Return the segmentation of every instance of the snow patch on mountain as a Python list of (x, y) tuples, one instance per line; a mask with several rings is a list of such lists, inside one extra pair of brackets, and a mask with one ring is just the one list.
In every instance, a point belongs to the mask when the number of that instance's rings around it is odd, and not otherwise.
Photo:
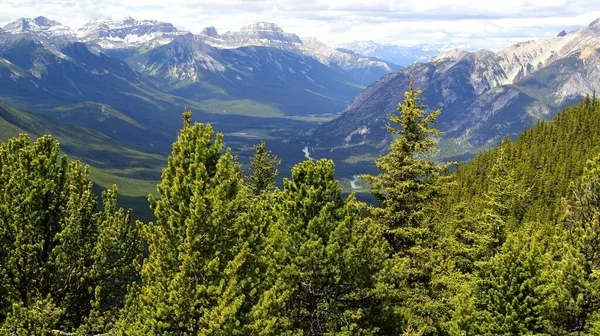
[(285, 32), (282, 28), (272, 23), (262, 22), (258, 22), (241, 28), (239, 32), (228, 32), (221, 35), (212, 27), (205, 28), (199, 36), (208, 44), (216, 48), (227, 49), (235, 49), (243, 47), (256, 46), (272, 47), (312, 57), (321, 63), (330, 66), (336, 66), (341, 68), (346, 71), (353, 71), (359, 69), (363, 69), (378, 68), (383, 73), (391, 72), (399, 68), (394, 68), (386, 62), (372, 57), (366, 57), (350, 51), (338, 49), (328, 46), (314, 37), (301, 38), (294, 34)]
[(105, 49), (120, 49), (135, 48), (143, 46), (147, 48), (151, 48), (169, 43), (176, 37), (190, 33), (188, 32), (179, 30), (170, 23), (162, 22), (154, 20), (139, 20), (129, 17), (122, 20), (96, 20), (88, 23), (78, 30), (77, 33), (81, 41), (95, 44)]
[(29, 37), (51, 49), (57, 50), (63, 45), (77, 41), (77, 35), (72, 29), (57, 22), (41, 16), (33, 19), (29, 18), (21, 18), (6, 25), (3, 29), (4, 33), (8, 33), (14, 37)]

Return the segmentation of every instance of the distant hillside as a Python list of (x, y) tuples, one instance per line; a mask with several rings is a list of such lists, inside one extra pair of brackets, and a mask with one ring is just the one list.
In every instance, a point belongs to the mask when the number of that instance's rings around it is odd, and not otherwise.
[(154, 192), (156, 181), (159, 177), (159, 173), (166, 161), (164, 156), (147, 152), (135, 147), (127, 146), (108, 137), (98, 132), (81, 126), (69, 125), (44, 117), (22, 111), (0, 101), (0, 141), (4, 141), (21, 133), (28, 133), (33, 139), (45, 134), (50, 134), (60, 142), (62, 150), (73, 160), (80, 160), (92, 167), (92, 176), (94, 181), (103, 187), (110, 187), (114, 182), (119, 185), (122, 194), (136, 196)]
[(374, 57), (396, 64), (403, 66), (409, 66), (415, 62), (419, 62), (423, 63), (427, 62), (432, 58), (445, 51), (456, 48), (465, 47), (454, 44), (425, 44), (427, 43), (406, 46), (388, 43), (379, 43), (372, 41), (356, 41), (345, 43), (338, 45), (342, 48), (367, 56)]
[[(593, 96), (573, 106), (568, 107), (558, 113), (553, 120), (538, 123), (518, 136), (515, 141), (506, 141), (505, 148), (508, 170), (514, 170), (518, 183), (529, 188), (528, 193), (531, 197), (526, 216), (531, 220), (557, 220), (561, 198), (567, 196), (569, 184), (581, 176), (586, 161), (600, 154), (600, 102)], [(460, 201), (472, 203), (481, 198), (488, 189), (490, 183), (489, 174), (499, 152), (498, 147), (478, 155), (470, 161), (457, 168), (456, 175), (456, 184), (449, 199), (450, 204)]]
[[(418, 63), (400, 71), (385, 76), (358, 95), (340, 117), (316, 129), (310, 138), (316, 152), (325, 154), (331, 151), (347, 151), (352, 147), (352, 156), (368, 153), (380, 153), (386, 150), (391, 139), (384, 127), (390, 114), (396, 112), (396, 104), (403, 100), (403, 96), (412, 78), (416, 88), (423, 90), (423, 102), (430, 110), (441, 108), (442, 112), (437, 125), (445, 134), (439, 143), (442, 157), (464, 158), (494, 145), (506, 136), (515, 137), (527, 126), (532, 125), (538, 120), (552, 118), (559, 108), (579, 100), (582, 96), (600, 90), (600, 19), (586, 27), (555, 38), (524, 42), (516, 44), (496, 53), (484, 50), (472, 52), (457, 49), (440, 54), (427, 63)], [(346, 154), (339, 154), (343, 159)]]

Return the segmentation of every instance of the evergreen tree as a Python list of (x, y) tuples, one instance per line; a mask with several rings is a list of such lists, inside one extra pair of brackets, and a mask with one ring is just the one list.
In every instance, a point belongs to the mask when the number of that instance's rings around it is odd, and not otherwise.
[(2, 334), (47, 334), (53, 329), (67, 331), (76, 329), (103, 332), (110, 330), (117, 319), (124, 300), (124, 294), (136, 275), (135, 265), (141, 255), (142, 246), (136, 228), (123, 210), (116, 208), (116, 189), (105, 192), (103, 212), (96, 213), (97, 202), (92, 190), (87, 167), (83, 168), (79, 162), (68, 163), (65, 155), (61, 157), (59, 145), (49, 136), (40, 137), (32, 146), (27, 135), (22, 135), (0, 145), (0, 330)]
[(142, 278), (137, 299), (128, 307), (128, 318), (122, 326), (126, 335), (166, 334), (173, 335), (234, 335), (240, 333), (240, 308), (245, 300), (244, 284), (239, 281), (239, 273), (244, 264), (248, 247), (238, 236), (245, 231), (238, 218), (242, 210), (242, 179), (239, 165), (234, 159), (229, 148), (223, 152), (222, 134), (218, 133), (214, 139), (211, 125), (191, 124), (191, 112), (184, 112), (184, 127), (180, 132), (158, 186), (160, 200), (150, 196), (150, 202), (156, 217), (156, 223), (142, 224), (142, 232), (148, 243), (148, 256), (142, 268)]
[(425, 108), (419, 97), (422, 91), (413, 89), (412, 80), (408, 92), (404, 93), (404, 102), (398, 105), (398, 113), (390, 116), (390, 122), (400, 128), (389, 125), (387, 129), (395, 139), (391, 144), (389, 153), (379, 158), (375, 163), (380, 172), (377, 176), (366, 175), (365, 179), (370, 182), (373, 194), (381, 207), (372, 209), (372, 216), (386, 227), (385, 236), (392, 248), (393, 253), (387, 263), (384, 282), (396, 284), (391, 288), (387, 288), (381, 293), (392, 301), (390, 305), (397, 315), (416, 330), (427, 333), (431, 333), (438, 329), (442, 320), (450, 318), (447, 303), (447, 292), (443, 282), (438, 284), (435, 273), (446, 274), (449, 270), (439, 268), (441, 259), (436, 246), (438, 239), (434, 230), (439, 198), (442, 194), (446, 178), (441, 176), (451, 164), (438, 165), (430, 158), (437, 150), (435, 137), (440, 136), (442, 132), (430, 127), (442, 111), (436, 110), (426, 115)]
[(103, 192), (102, 197), (102, 211), (97, 214), (98, 232), (95, 245), (92, 252), (93, 267), (90, 274), (94, 280), (94, 287), (90, 287), (93, 297), (91, 304), (92, 309), (84, 324), (77, 332), (83, 334), (98, 334), (108, 330), (113, 330), (116, 324), (121, 317), (117, 309), (121, 309), (131, 288), (132, 280), (137, 280), (142, 260), (144, 246), (137, 227), (133, 221), (133, 213), (117, 207), (117, 186)]
[(564, 239), (564, 256), (562, 262), (561, 272), (556, 280), (556, 285), (561, 294), (559, 298), (562, 304), (558, 307), (555, 317), (568, 332), (591, 332), (597, 329), (600, 325), (597, 313), (600, 309), (600, 252), (598, 248), (600, 244), (600, 154), (586, 164), (583, 175), (579, 181), (571, 187), (573, 193), (570, 202), (566, 204), (564, 218), (566, 233)]
[(476, 284), (476, 308), (471, 319), (472, 324), (464, 324), (466, 331), (474, 329), (476, 334), (495, 335), (517, 335), (546, 334), (550, 329), (549, 315), (552, 309), (550, 278), (546, 271), (552, 268), (550, 249), (550, 245), (543, 229), (533, 224), (519, 230), (510, 236), (497, 255), (479, 265), (478, 276)]
[(521, 189), (515, 177), (514, 170), (509, 170), (507, 162), (507, 150), (508, 142), (503, 141), (499, 147), (496, 159), (489, 173), (489, 190), (485, 193), (483, 203), (483, 210), (478, 219), (480, 222), (480, 234), (485, 235), (488, 241), (487, 251), (487, 255), (482, 257), (487, 259), (495, 254), (505, 242), (507, 233), (515, 230), (522, 217), (523, 209), (527, 193)]
[(371, 334), (379, 330), (377, 322), (383, 320), (380, 303), (375, 296), (378, 274), (387, 255), (386, 243), (382, 236), (382, 227), (370, 220), (361, 221), (360, 214), (365, 205), (356, 201), (353, 195), (346, 199), (341, 196), (341, 189), (334, 179), (334, 166), (332, 161), (322, 160), (315, 162), (308, 160), (293, 167), (291, 179), (284, 179), (282, 191), (275, 194), (275, 220), (269, 231), (266, 254), (272, 257), (268, 259), (267, 278), (271, 279), (271, 287), (267, 289), (252, 313), (256, 318), (254, 328), (260, 334), (320, 335), (329, 334), (360, 335)]
[(472, 207), (462, 202), (453, 206), (450, 212), (448, 220), (439, 222), (440, 240), (440, 246), (444, 246), (442, 253), (446, 260), (453, 263), (458, 271), (463, 274), (472, 274), (476, 268), (475, 263), (489, 258), (489, 248), (490, 240), (489, 229), (487, 223), (480, 221), (477, 214), (473, 212)]
[(443, 135), (439, 130), (430, 127), (442, 110), (436, 110), (426, 115), (424, 105), (420, 103), (421, 90), (414, 90), (412, 80), (409, 89), (404, 95), (405, 101), (397, 106), (399, 114), (390, 115), (390, 122), (399, 126), (398, 130), (392, 125), (387, 126), (388, 132), (395, 138), (390, 146), (390, 152), (377, 160), (376, 165), (379, 171), (379, 175), (365, 175), (364, 178), (370, 183), (373, 195), (382, 207), (374, 210), (375, 215), (381, 218), (388, 228), (386, 235), (388, 240), (395, 251), (401, 253), (409, 247), (420, 243), (421, 237), (427, 234), (427, 229), (424, 225), (424, 221), (428, 216), (436, 199), (440, 194), (443, 187), (439, 177), (451, 164), (439, 165), (432, 161), (429, 156), (437, 151), (435, 137)]
[(557, 113), (553, 120), (539, 122), (531, 128), (523, 131), (515, 141), (504, 140), (504, 145), (481, 153), (467, 163), (460, 165), (454, 174), (456, 184), (450, 189), (449, 196), (444, 198), (445, 208), (450, 208), (455, 204), (463, 202), (475, 213), (482, 211), (486, 202), (480, 202), (491, 189), (492, 178), (491, 172), (501, 150), (505, 151), (505, 172), (509, 173), (520, 188), (520, 192), (527, 192), (526, 202), (521, 205), (521, 210), (516, 212), (518, 221), (555, 222), (560, 217), (561, 205), (561, 198), (568, 195), (570, 182), (582, 175), (585, 162), (600, 153), (600, 102), (592, 98), (587, 103), (584, 99), (578, 104), (567, 107)]
[(265, 142), (262, 142), (255, 146), (255, 153), (250, 159), (250, 163), (251, 167), (250, 174), (246, 176), (246, 184), (251, 194), (257, 196), (265, 192), (272, 191), (275, 187), (275, 180), (278, 175), (278, 167), (282, 162), (274, 155), (268, 149), (267, 151)]

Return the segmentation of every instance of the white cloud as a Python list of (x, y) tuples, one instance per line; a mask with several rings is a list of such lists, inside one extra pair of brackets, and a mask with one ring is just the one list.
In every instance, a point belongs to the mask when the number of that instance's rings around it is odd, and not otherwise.
[(448, 0), (228, 0), (209, 1), (205, 0), (144, 0), (0, 0), (0, 26), (21, 17), (46, 16), (75, 28), (92, 19), (103, 18), (119, 19), (127, 16), (171, 22), (179, 28), (196, 32), (207, 26), (215, 26), (219, 31), (238, 30), (241, 26), (257, 21), (268, 21), (276, 23), (287, 31), (303, 36), (314, 36), (329, 42), (339, 42), (357, 40), (371, 40), (403, 44), (452, 42), (466, 44), (476, 48), (498, 49), (515, 42), (529, 39), (554, 36), (561, 30), (572, 30), (586, 25), (600, 16), (600, 2), (596, 0), (504, 0), (500, 1)]

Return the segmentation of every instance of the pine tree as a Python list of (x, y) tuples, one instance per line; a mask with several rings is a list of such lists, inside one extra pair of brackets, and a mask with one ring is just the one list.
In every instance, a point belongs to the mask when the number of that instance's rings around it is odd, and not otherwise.
[(556, 318), (567, 332), (590, 332), (600, 326), (598, 315), (592, 315), (600, 310), (600, 251), (598, 247), (600, 243), (600, 154), (586, 164), (583, 175), (577, 183), (573, 183), (571, 188), (573, 192), (568, 203), (565, 199), (564, 222), (565, 226), (564, 249), (561, 271), (557, 280), (557, 288), (561, 294), (559, 300), (563, 303), (557, 308)]
[(375, 333), (384, 323), (378, 324), (378, 320), (383, 320), (381, 303), (374, 296), (377, 285), (376, 275), (380, 271), (387, 254), (385, 241), (382, 236), (382, 227), (370, 220), (362, 221), (360, 214), (365, 205), (356, 201), (353, 195), (347, 198), (341, 197), (341, 189), (334, 177), (334, 166), (332, 161), (322, 160), (315, 162), (308, 160), (293, 167), (291, 179), (284, 179), (283, 190), (275, 194), (274, 210), (276, 218), (270, 229), (265, 254), (271, 258), (264, 260), (268, 263), (267, 278), (271, 278), (271, 287), (267, 289), (252, 313), (256, 317), (254, 327), (259, 334), (321, 335), (326, 334), (359, 335)]
[(125, 334), (132, 335), (164, 334), (177, 335), (206, 335), (210, 334), (233, 335), (240, 333), (240, 307), (244, 304), (245, 295), (238, 275), (244, 264), (248, 247), (238, 236), (245, 231), (238, 218), (242, 211), (242, 178), (239, 166), (228, 148), (223, 152), (222, 134), (218, 133), (214, 139), (211, 125), (191, 124), (191, 112), (184, 112), (184, 127), (179, 133), (158, 188), (161, 199), (149, 198), (156, 217), (156, 223), (142, 224), (143, 234), (148, 243), (148, 256), (142, 268), (142, 280), (137, 297), (128, 308), (128, 317), (123, 326)]
[(475, 334), (496, 335), (517, 335), (546, 334), (550, 329), (551, 323), (549, 319), (553, 304), (550, 293), (551, 285), (547, 271), (552, 269), (550, 244), (545, 232), (537, 225), (531, 224), (510, 235), (499, 253), (487, 261), (481, 263), (477, 274), (478, 278), (476, 284), (476, 308), (472, 318), (472, 324), (465, 324), (466, 330), (475, 329)]
[(251, 167), (250, 174), (246, 176), (246, 184), (251, 194), (257, 196), (265, 192), (272, 191), (275, 187), (275, 180), (278, 175), (278, 167), (282, 162), (274, 155), (268, 149), (267, 151), (265, 142), (262, 142), (255, 146), (255, 153), (250, 159), (250, 163)]
[[(126, 297), (130, 291), (133, 280), (137, 280), (141, 265), (144, 247), (136, 225), (133, 220), (133, 214), (131, 210), (126, 211), (121, 208), (117, 208), (117, 186), (103, 192), (102, 197), (102, 211), (97, 214), (98, 235), (92, 252), (93, 268), (90, 275), (94, 281), (94, 287), (90, 287), (93, 296), (90, 315), (85, 319), (86, 323), (77, 331), (82, 334), (98, 334), (115, 329), (115, 325), (121, 317), (119, 310), (123, 307)], [(116, 307), (115, 303), (120, 303)]]
[(141, 243), (135, 226), (124, 215), (124, 210), (116, 208), (116, 188), (104, 194), (104, 209), (101, 213), (96, 212), (97, 203), (88, 172), (79, 162), (68, 163), (66, 156), (61, 157), (59, 145), (49, 136), (40, 137), (32, 146), (26, 134), (0, 144), (0, 311), (0, 330), (2, 334), (27, 333), (44, 334), (53, 329), (71, 331), (76, 329), (103, 332), (109, 331), (118, 318), (120, 309), (124, 302), (124, 294), (136, 275), (135, 264), (141, 255)]

